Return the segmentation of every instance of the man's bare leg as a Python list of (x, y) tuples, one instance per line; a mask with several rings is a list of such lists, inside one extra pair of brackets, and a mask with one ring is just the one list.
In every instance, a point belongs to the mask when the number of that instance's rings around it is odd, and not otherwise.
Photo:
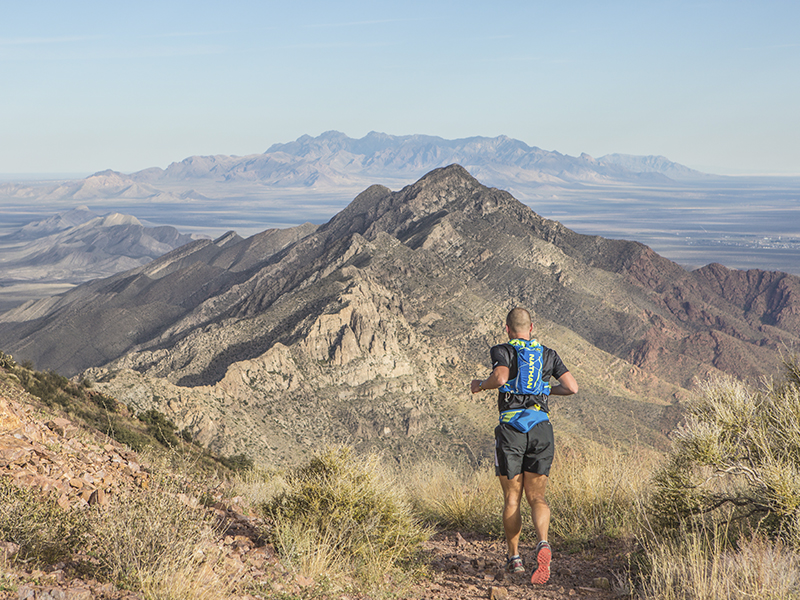
[(503, 475), (499, 476), (500, 481), (504, 496), (504, 506), (502, 518), (506, 537), (509, 557), (519, 555), (518, 547), (522, 524), (520, 504), (523, 492), (523, 475), (519, 474), (511, 479)]
[(530, 473), (524, 473), (524, 489), (527, 500), (531, 507), (532, 517), (538, 540), (535, 565), (531, 575), (531, 584), (543, 584), (549, 581), (552, 552), (547, 542), (550, 517), (550, 510), (545, 500), (545, 493), (547, 482), (547, 476)]
[(545, 494), (548, 478), (546, 475), (542, 475), (526, 472), (524, 474), (524, 489), (527, 500), (531, 508), (532, 519), (537, 535), (539, 541), (547, 541), (550, 518), (550, 510), (545, 498)]

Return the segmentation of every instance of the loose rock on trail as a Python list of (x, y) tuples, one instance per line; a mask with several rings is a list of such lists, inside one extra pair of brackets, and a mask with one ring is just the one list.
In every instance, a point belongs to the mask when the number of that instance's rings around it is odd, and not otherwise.
[(629, 593), (618, 582), (625, 579), (627, 549), (619, 542), (610, 541), (601, 547), (570, 553), (554, 542), (550, 579), (547, 584), (534, 586), (530, 582), (530, 569), (534, 562), (534, 545), (521, 547), (521, 555), (525, 561), (526, 572), (519, 574), (505, 572), (506, 548), (504, 540), (476, 534), (462, 534), (455, 532), (441, 532), (425, 544), (432, 570), (431, 581), (420, 585), (418, 593), (420, 598), (442, 600), (457, 600), (488, 599), (493, 600), (546, 598), (556, 600), (578, 598), (588, 598), (602, 600), (627, 597)]

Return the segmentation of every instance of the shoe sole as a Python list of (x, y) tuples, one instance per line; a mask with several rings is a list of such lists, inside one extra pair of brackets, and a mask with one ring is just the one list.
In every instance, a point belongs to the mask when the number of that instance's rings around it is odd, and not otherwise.
[(531, 583), (537, 585), (545, 584), (549, 580), (550, 574), (550, 566), (552, 555), (551, 549), (546, 546), (539, 550), (537, 557), (537, 561), (538, 565), (536, 570), (532, 572)]

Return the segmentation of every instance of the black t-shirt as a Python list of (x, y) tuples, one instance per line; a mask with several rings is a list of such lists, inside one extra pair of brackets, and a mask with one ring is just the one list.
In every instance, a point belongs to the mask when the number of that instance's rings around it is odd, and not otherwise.
[[(543, 394), (539, 395), (523, 395), (499, 392), (498, 399), (498, 408), (500, 412), (513, 409), (523, 408), (538, 404), (547, 412), (549, 410), (547, 402), (548, 396)], [(498, 366), (504, 366), (509, 368), (509, 382), (517, 376), (518, 371), (516, 349), (509, 344), (504, 343), (491, 348), (490, 354), (492, 363), (492, 369)], [(542, 379), (548, 383), (551, 377), (558, 379), (568, 371), (558, 354), (552, 349), (542, 346)]]

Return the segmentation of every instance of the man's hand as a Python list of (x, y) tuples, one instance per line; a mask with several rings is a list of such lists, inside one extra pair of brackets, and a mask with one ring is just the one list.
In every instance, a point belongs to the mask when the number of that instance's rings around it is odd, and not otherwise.
[(470, 385), (470, 389), (473, 394), (474, 394), (484, 390), (481, 389), (482, 380), (473, 379)]

